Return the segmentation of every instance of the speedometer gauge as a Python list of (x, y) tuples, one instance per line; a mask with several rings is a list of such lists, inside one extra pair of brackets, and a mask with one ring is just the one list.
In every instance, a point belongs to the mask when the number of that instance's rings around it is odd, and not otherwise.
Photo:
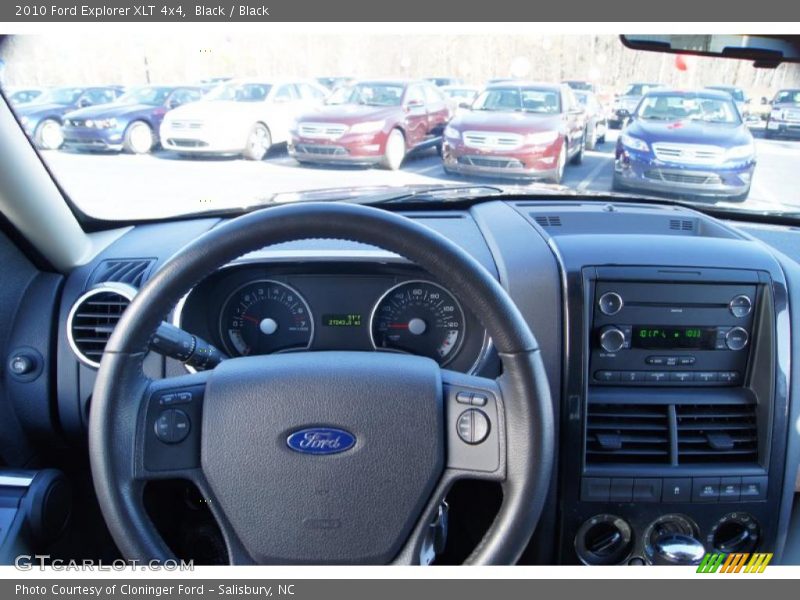
[(456, 299), (441, 286), (427, 281), (407, 281), (388, 290), (374, 308), (371, 321), (371, 334), (374, 347), (380, 350), (394, 350), (429, 357), (444, 365), (454, 358), (460, 349), (464, 335), (464, 313)]
[(234, 291), (224, 304), (220, 319), (220, 335), (229, 354), (233, 356), (241, 356), (267, 354), (294, 349), (305, 349), (310, 346), (313, 334), (313, 321), (308, 305), (303, 297), (294, 289), (283, 283), (270, 280), (263, 280), (248, 283)]

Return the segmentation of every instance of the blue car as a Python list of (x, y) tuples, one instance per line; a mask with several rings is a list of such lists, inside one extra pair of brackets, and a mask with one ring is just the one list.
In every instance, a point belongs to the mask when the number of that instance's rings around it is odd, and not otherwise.
[(713, 90), (681, 91), (659, 89), (645, 94), (632, 116), (632, 120), (619, 136), (615, 154), (613, 181), (614, 190), (638, 190), (696, 199), (720, 199), (739, 202), (744, 201), (748, 196), (756, 163), (755, 143), (752, 135), (744, 123), (729, 93)]
[(69, 113), (65, 116), (64, 129), (64, 144), (68, 147), (87, 150), (106, 150), (123, 151), (135, 154), (147, 154), (159, 143), (158, 134), (162, 120), (168, 111), (181, 105), (199, 100), (203, 94), (201, 86), (145, 86), (130, 91), (113, 103), (81, 109)]
[(78, 87), (59, 87), (46, 90), (32, 102), (14, 107), (15, 112), (26, 133), (38, 148), (46, 150), (58, 149), (63, 143), (63, 134), (62, 127), (64, 115), (77, 108), (112, 102), (124, 92), (120, 86)]

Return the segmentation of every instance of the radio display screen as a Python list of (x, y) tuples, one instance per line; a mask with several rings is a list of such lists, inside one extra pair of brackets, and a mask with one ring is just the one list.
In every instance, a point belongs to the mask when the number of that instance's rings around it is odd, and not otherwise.
[(714, 350), (718, 330), (714, 327), (677, 326), (633, 326), (632, 347), (647, 349), (705, 349)]

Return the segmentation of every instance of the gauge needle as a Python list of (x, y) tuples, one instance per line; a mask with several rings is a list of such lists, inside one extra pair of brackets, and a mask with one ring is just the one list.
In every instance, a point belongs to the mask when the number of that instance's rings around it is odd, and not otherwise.
[(256, 324), (260, 324), (260, 320), (248, 315), (242, 315), (242, 318)]
[(409, 328), (409, 324), (407, 323), (389, 323), (388, 326), (391, 329), (407, 329)]

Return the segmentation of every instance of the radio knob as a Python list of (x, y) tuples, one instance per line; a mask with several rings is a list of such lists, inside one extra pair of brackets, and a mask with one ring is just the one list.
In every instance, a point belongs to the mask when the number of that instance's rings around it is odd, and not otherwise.
[(752, 307), (752, 302), (749, 296), (742, 294), (734, 297), (729, 304), (729, 310), (736, 318), (742, 318), (750, 314)]
[(606, 292), (599, 297), (598, 306), (600, 311), (607, 316), (613, 316), (620, 312), (624, 305), (622, 297), (617, 292)]
[(728, 331), (725, 337), (725, 343), (728, 349), (734, 351), (742, 350), (747, 345), (749, 337), (747, 331), (741, 327), (735, 327)]
[(626, 340), (624, 332), (616, 326), (606, 326), (601, 330), (600, 337), (600, 346), (607, 352), (614, 353), (624, 348)]

